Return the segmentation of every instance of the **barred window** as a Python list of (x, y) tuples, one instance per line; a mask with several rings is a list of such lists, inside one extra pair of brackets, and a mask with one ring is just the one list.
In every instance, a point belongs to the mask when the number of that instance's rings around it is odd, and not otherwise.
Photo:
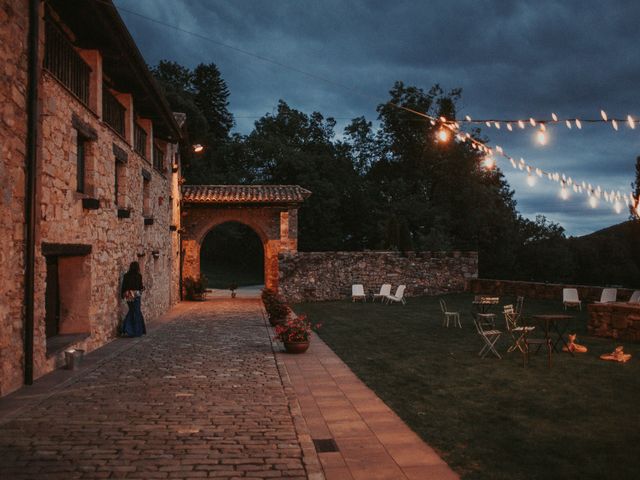
[(103, 121), (116, 131), (118, 133), (123, 136), (125, 135), (125, 108), (108, 89), (104, 84), (102, 93), (103, 109), (102, 111), (103, 115)]
[(163, 151), (156, 145), (154, 149), (153, 162), (154, 168), (160, 172), (164, 172), (165, 168), (164, 161), (165, 163), (165, 155)]
[(145, 130), (136, 123), (134, 125), (134, 151), (139, 154), (146, 159), (146, 157), (147, 134)]
[(48, 19), (45, 29), (45, 50), (44, 67), (77, 97), (83, 104), (88, 105), (89, 99), (89, 82), (91, 69), (84, 61), (75, 49), (72, 44), (61, 30)]

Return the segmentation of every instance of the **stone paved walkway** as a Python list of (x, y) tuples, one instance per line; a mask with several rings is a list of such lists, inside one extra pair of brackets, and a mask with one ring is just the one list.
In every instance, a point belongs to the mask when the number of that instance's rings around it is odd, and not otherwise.
[(319, 451), (318, 455), (327, 480), (424, 480), (429, 479), (454, 480), (459, 478), (431, 447), (423, 441), (371, 390), (363, 383), (321, 339), (316, 336), (311, 343), (310, 349), (303, 355), (278, 354), (278, 358), (283, 362), (311, 437), (315, 440), (333, 440), (337, 451)]
[(308, 478), (302, 448), (295, 428), (286, 395), (257, 300), (216, 300), (178, 309), (172, 320), (139, 339), (118, 339), (121, 351), (30, 406), (15, 413), (12, 419), (0, 423), (0, 479), (137, 478)]

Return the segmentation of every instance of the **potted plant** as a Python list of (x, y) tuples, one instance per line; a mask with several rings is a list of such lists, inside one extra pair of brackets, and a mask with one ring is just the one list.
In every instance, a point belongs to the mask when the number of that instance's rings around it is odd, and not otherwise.
[(204, 296), (206, 291), (207, 280), (205, 276), (201, 274), (201, 276), (197, 278), (191, 277), (187, 277), (184, 282), (185, 293), (188, 300), (195, 300), (200, 301), (204, 300)]
[(235, 283), (231, 283), (231, 284), (229, 287), (231, 294), (231, 298), (235, 298), (236, 296), (236, 290), (238, 287), (237, 283), (233, 282)]
[(287, 320), (283, 323), (275, 326), (275, 338), (283, 343), (286, 351), (289, 353), (303, 353), (309, 348), (310, 340), (310, 335), (313, 329), (320, 328), (319, 323), (314, 327), (305, 314), (298, 316), (294, 315), (290, 315)]
[(262, 298), (268, 317), (270, 324), (274, 326), (284, 322), (288, 315), (290, 314), (291, 310), (282, 296), (279, 295), (274, 291), (270, 289), (264, 289), (262, 293)]

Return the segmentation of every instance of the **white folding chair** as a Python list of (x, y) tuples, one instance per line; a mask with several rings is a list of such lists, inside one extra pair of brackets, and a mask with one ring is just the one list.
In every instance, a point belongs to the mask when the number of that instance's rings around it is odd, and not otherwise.
[(396, 291), (395, 295), (389, 295), (385, 297), (386, 303), (388, 304), (395, 303), (399, 303), (406, 304), (406, 302), (404, 298), (404, 292), (406, 288), (406, 285), (399, 285), (396, 290)]
[(635, 290), (628, 301), (628, 303), (640, 303), (640, 290)]
[(362, 284), (356, 284), (352, 285), (352, 302), (354, 302), (358, 300), (363, 300), (361, 301), (366, 302), (366, 296), (364, 290), (364, 288)]
[(579, 299), (578, 292), (576, 288), (563, 288), (563, 303), (565, 311), (567, 307), (578, 307), (581, 311), (581, 302)]
[(454, 328), (456, 325), (461, 328), (460, 317), (459, 312), (448, 311), (444, 299), (439, 299), (440, 306), (443, 316), (443, 326), (449, 327), (449, 321), (452, 319), (453, 323)]
[(505, 324), (507, 332), (510, 334), (513, 342), (507, 351), (509, 353), (517, 349), (524, 353), (526, 347), (524, 343), (527, 334), (536, 328), (533, 326), (521, 326), (518, 324), (521, 317), (519, 313), (514, 310), (513, 305), (505, 305), (503, 311), (505, 318)]
[(491, 324), (478, 319), (474, 319), (474, 324), (478, 333), (483, 341), (483, 346), (478, 355), (484, 358), (487, 354), (492, 353), (499, 358), (502, 358), (496, 349), (495, 346), (502, 333), (501, 331), (493, 328)]
[(373, 301), (375, 301), (375, 299), (380, 298), (384, 301), (385, 297), (389, 296), (391, 292), (391, 284), (383, 284), (380, 289), (380, 291), (378, 294), (374, 294), (372, 300)]
[(604, 288), (602, 291), (600, 301), (595, 303), (606, 303), (615, 302), (617, 298), (617, 289), (615, 288)]

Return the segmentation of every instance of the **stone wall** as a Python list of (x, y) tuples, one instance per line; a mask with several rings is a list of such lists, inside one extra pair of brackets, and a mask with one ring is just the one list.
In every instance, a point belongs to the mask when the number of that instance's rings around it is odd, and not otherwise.
[(588, 305), (589, 315), (588, 330), (590, 334), (598, 336), (614, 338), (614, 339), (632, 341), (640, 341), (640, 304), (616, 303), (608, 303), (606, 304), (592, 304)]
[[(132, 260), (140, 263), (146, 289), (143, 295), (142, 309), (147, 320), (151, 320), (167, 310), (179, 298), (175, 273), (179, 268), (178, 232), (169, 230), (177, 219), (176, 208), (180, 198), (174, 198), (178, 173), (156, 171), (147, 159), (134, 152), (129, 142), (114, 132), (45, 71), (42, 75), (41, 90), (42, 104), (41, 150), (38, 192), (39, 206), (37, 221), (35, 306), (35, 377), (47, 372), (62, 364), (62, 354), (47, 356), (45, 329), (46, 258), (43, 254), (43, 244), (75, 244), (91, 246), (91, 252), (84, 260), (84, 280), (90, 284), (86, 301), (90, 323), (87, 333), (91, 335), (76, 346), (91, 351), (115, 337), (117, 325), (127, 310), (119, 295), (122, 276)], [(95, 131), (98, 138), (87, 143), (86, 193), (76, 193), (76, 140), (78, 134), (73, 117)], [(113, 145), (127, 156), (121, 172), (119, 189), (125, 189), (116, 204), (115, 185), (116, 165)], [(87, 198), (98, 199), (98, 209), (83, 208), (83, 200)], [(143, 171), (149, 179), (147, 207), (143, 198)], [(175, 147), (167, 144), (165, 153), (169, 163), (175, 152)], [(120, 218), (118, 208), (129, 210), (129, 218)]]
[[(563, 288), (577, 288), (580, 300), (584, 303), (596, 301), (600, 300), (603, 287), (578, 285), (554, 284), (535, 282), (514, 281), (486, 279), (473, 279), (468, 282), (468, 291), (477, 294), (486, 294), (500, 296), (509, 295), (516, 296), (520, 295), (529, 298), (545, 299), (562, 301), (562, 292)], [(618, 300), (624, 301), (628, 300), (634, 290), (622, 288), (618, 288)]]
[(352, 284), (363, 284), (366, 292), (370, 294), (377, 293), (383, 283), (391, 283), (393, 293), (399, 284), (407, 284), (405, 296), (431, 295), (449, 292), (459, 292), (464, 290), (467, 281), (477, 277), (478, 260), (476, 252), (409, 252), (406, 257), (397, 252), (388, 252), (312, 252), (284, 253), (279, 256), (280, 272), (279, 287), (282, 294), (291, 302), (335, 300), (349, 298)]
[(24, 214), (25, 160), (27, 125), (26, 109), (28, 12), (27, 3), (10, 0), (0, 0), (0, 280), (0, 397), (22, 386), (24, 373), (23, 369), (24, 255)]

